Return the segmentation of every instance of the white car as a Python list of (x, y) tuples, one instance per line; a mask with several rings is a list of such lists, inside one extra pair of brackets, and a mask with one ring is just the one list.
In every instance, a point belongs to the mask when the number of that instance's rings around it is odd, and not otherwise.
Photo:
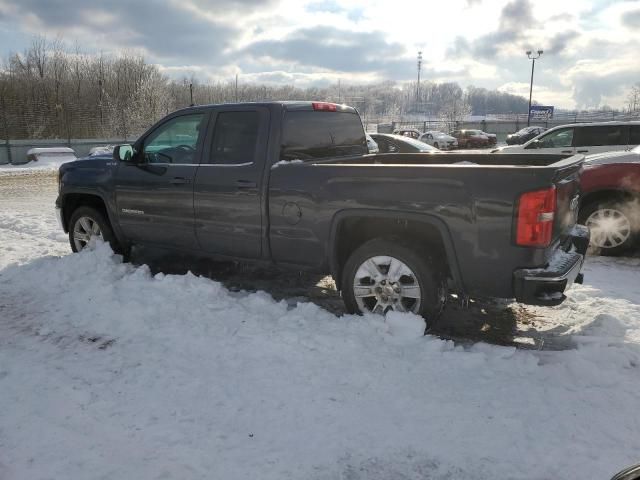
[(101, 145), (103, 146), (98, 146), (91, 148), (89, 152), (89, 156), (108, 155), (113, 154), (113, 151), (115, 147), (115, 145)]
[(62, 164), (67, 162), (77, 160), (77, 157), (73, 149), (66, 147), (39, 147), (35, 148), (32, 148), (27, 151), (27, 163), (35, 162), (38, 166)]
[(628, 150), (640, 144), (640, 121), (631, 122), (610, 122), (575, 124), (565, 125), (552, 128), (532, 139), (522, 145), (500, 147), (492, 152), (498, 153), (531, 152), (557, 154), (584, 154), (588, 155), (619, 150)]
[(437, 131), (428, 131), (420, 135), (419, 140), (425, 143), (433, 146), (441, 150), (446, 150), (458, 147), (458, 142), (456, 138), (447, 134), (443, 132)]
[(367, 147), (370, 154), (377, 153), (379, 153), (379, 149), (378, 145), (372, 137), (368, 134), (366, 134), (366, 137)]

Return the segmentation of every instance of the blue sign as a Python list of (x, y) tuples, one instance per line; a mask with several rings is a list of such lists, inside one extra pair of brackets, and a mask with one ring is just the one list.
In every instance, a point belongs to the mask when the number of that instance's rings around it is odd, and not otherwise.
[(530, 111), (530, 115), (531, 119), (542, 120), (548, 120), (553, 118), (554, 106), (550, 106), (532, 105)]

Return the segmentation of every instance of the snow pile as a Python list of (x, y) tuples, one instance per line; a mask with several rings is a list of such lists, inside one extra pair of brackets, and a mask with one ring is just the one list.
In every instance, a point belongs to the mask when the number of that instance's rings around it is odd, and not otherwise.
[[(232, 293), (216, 282), (191, 275), (152, 275), (147, 268), (125, 264), (103, 243), (94, 250), (72, 255), (37, 259), (0, 270), (0, 445), (0, 473), (3, 479), (58, 478), (196, 478), (325, 479), (454, 478), (458, 479), (605, 478), (636, 459), (640, 447), (638, 407), (640, 400), (640, 349), (627, 335), (639, 329), (640, 297), (626, 300), (627, 311), (598, 316), (574, 333), (583, 340), (576, 349), (558, 352), (532, 352), (481, 344), (466, 348), (423, 334), (423, 319), (407, 314), (337, 317), (308, 302), (292, 307), (263, 293)], [(587, 287), (576, 295), (596, 300), (599, 287)], [(572, 298), (563, 309), (577, 309), (581, 306)]]
[(78, 160), (73, 149), (65, 147), (46, 147), (41, 148), (32, 148), (27, 151), (27, 158), (31, 160), (27, 164), (6, 165), (0, 166), (0, 172), (27, 172), (35, 170), (57, 170), (62, 163)]

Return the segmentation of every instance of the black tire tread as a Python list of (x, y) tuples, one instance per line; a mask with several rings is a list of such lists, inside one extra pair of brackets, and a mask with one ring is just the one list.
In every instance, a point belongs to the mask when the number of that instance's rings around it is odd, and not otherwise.
[(342, 273), (342, 294), (344, 303), (349, 313), (360, 313), (353, 292), (353, 278), (355, 271), (366, 258), (377, 255), (388, 255), (399, 259), (406, 263), (417, 275), (423, 290), (423, 299), (419, 314), (423, 316), (427, 322), (427, 330), (434, 327), (442, 311), (446, 295), (443, 295), (444, 282), (441, 274), (429, 257), (427, 252), (418, 244), (396, 237), (382, 237), (370, 240), (355, 249), (345, 263)]
[(89, 206), (80, 206), (74, 210), (70, 218), (68, 227), (70, 244), (73, 252), (77, 252), (73, 238), (73, 232), (74, 226), (78, 218), (86, 216), (94, 219), (100, 227), (103, 237), (110, 245), (113, 251), (126, 257), (128, 253), (128, 249), (122, 246), (115, 235), (108, 219), (98, 210)]

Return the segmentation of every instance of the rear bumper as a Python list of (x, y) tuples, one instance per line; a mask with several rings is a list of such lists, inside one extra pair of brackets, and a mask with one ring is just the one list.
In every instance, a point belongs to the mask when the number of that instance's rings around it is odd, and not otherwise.
[(575, 225), (565, 243), (555, 252), (546, 268), (526, 269), (519, 269), (514, 272), (514, 287), (515, 297), (518, 302), (533, 305), (553, 306), (562, 303), (566, 298), (564, 292), (574, 283), (582, 283), (583, 276), (580, 272), (583, 265), (589, 242), (589, 231), (585, 226)]

